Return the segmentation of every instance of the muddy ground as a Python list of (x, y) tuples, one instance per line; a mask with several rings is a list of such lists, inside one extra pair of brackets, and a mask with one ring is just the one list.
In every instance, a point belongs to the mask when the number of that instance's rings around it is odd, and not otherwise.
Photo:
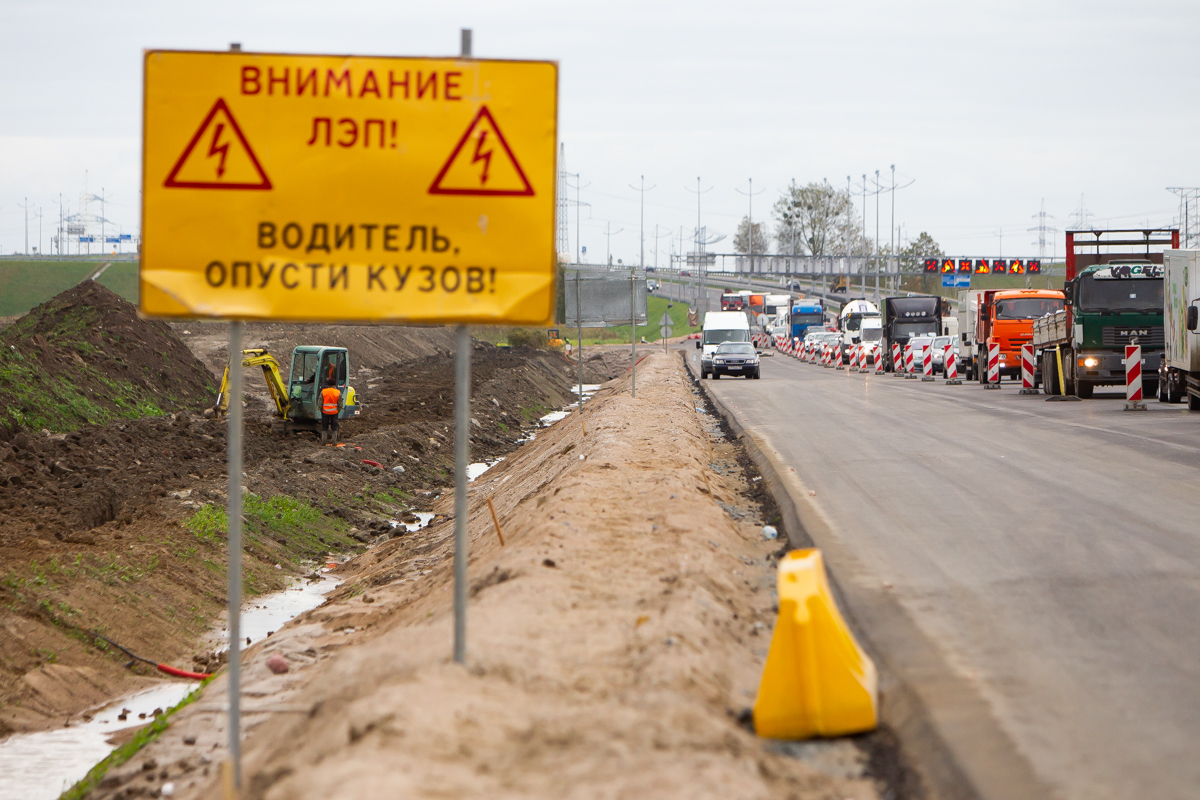
[[(753, 467), (695, 393), (677, 356), (658, 353), (643, 362), (636, 401), (624, 379), (608, 384), (584, 409), (552, 427), (471, 485), (468, 656), (465, 666), (452, 663), (452, 522), (443, 519), (424, 531), (375, 546), (336, 571), (345, 582), (325, 606), (303, 615), (245, 653), (243, 677), (245, 799), (384, 797), (529, 798), (597, 797), (782, 798), (837, 800), (886, 796), (863, 749), (850, 742), (776, 744), (755, 738), (746, 725), (777, 611), (773, 571), (786, 544), (763, 537), (762, 525), (773, 514)], [(169, 782), (177, 798), (220, 798), (219, 767), (225, 756), (225, 678), (218, 677), (197, 702), (181, 710), (164, 736), (106, 777), (92, 798), (154, 796)], [(505, 541), (502, 546), (487, 510), (488, 497), (495, 503)], [(265, 664), (281, 656), (289, 670), (279, 675)], [(446, 495), (435, 506), (445, 514), (453, 505)]]
[[(79, 426), (57, 433), (0, 426), (0, 652), (0, 734), (55, 726), (111, 697), (145, 685), (157, 678), (101, 649), (85, 631), (94, 629), (153, 659), (196, 670), (217, 666), (197, 645), (225, 604), (225, 426), (197, 412), (215, 398), (194, 394), (187, 407), (164, 415)], [(363, 416), (343, 423), (343, 448), (321, 447), (310, 434), (284, 438), (273, 431), (264, 399), (249, 390), (245, 448), (246, 520), (245, 586), (251, 595), (277, 589), (330, 554), (354, 553), (390, 534), (389, 521), (425, 509), (451, 480), (453, 356), (442, 347), (445, 331), (431, 329), (328, 327), (311, 331), (323, 344), (354, 344), (371, 339), (379, 349), (364, 348), (366, 364), (380, 364), (394, 353), (410, 353), (407, 362), (389, 362), (359, 388)], [(543, 351), (508, 351), (476, 343), (473, 359), (472, 458), (483, 461), (509, 454), (541, 415), (569, 403), (576, 370), (559, 354)], [(204, 328), (179, 338), (169, 326), (124, 316), (129, 325), (119, 339), (106, 340), (102, 358), (131, 364), (146, 340), (187, 367), (194, 383), (209, 378), (187, 347), (206, 357)], [(283, 337), (259, 342), (313, 342), (301, 325), (278, 331), (264, 325), (265, 333)], [(31, 361), (48, 350), (36, 342), (15, 340)], [(57, 364), (63, 355), (51, 346), (47, 358)], [(84, 303), (75, 307), (88, 315), (95, 309)]]

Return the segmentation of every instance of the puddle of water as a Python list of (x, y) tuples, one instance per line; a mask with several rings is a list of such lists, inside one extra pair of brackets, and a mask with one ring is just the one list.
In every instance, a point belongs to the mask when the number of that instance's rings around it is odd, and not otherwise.
[[(601, 384), (582, 384), (583, 394), (583, 398), (585, 401), (592, 395), (599, 390)], [(571, 392), (579, 395), (580, 388), (581, 387), (577, 384), (571, 386)]]
[(467, 468), (467, 476), (469, 481), (472, 482), (482, 475), (492, 467), (504, 460), (503, 458), (499, 458), (489, 463), (480, 462), (469, 464)]
[[(180, 702), (198, 685), (194, 682), (171, 682), (121, 698), (96, 713), (91, 721), (56, 730), (14, 735), (0, 742), (0, 800), (53, 800), (85, 776), (93, 766), (107, 756), (115, 748), (105, 740), (118, 730), (148, 723), (155, 708), (166, 710)], [(133, 711), (124, 722), (117, 719), (123, 707)], [(138, 719), (138, 713), (146, 713), (146, 719)]]
[(543, 416), (539, 420), (539, 427), (546, 427), (567, 417), (570, 412), (566, 410), (562, 410), (549, 413)]
[(418, 522), (414, 523), (405, 523), (394, 520), (390, 521), (392, 528), (403, 527), (409, 532), (415, 532), (427, 527), (435, 516), (435, 514), (428, 512), (414, 512), (418, 518)]
[[(325, 596), (341, 583), (340, 579), (325, 575), (319, 580), (299, 580), (290, 588), (255, 599), (249, 607), (243, 607), (240, 623), (241, 635), (250, 639), (252, 644), (266, 638), (268, 633), (281, 629), (286, 622), (304, 612), (320, 606), (325, 600)], [(228, 649), (228, 628), (221, 635), (221, 651)]]

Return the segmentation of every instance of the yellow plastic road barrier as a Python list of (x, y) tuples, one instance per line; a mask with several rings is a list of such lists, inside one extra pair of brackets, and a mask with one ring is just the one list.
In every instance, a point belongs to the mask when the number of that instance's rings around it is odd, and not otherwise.
[(800, 549), (787, 554), (778, 566), (779, 614), (753, 712), (756, 734), (767, 738), (790, 739), (840, 736), (874, 729), (877, 724), (877, 675), (875, 665), (857, 643), (838, 610), (827, 579), (821, 552), (817, 549)]

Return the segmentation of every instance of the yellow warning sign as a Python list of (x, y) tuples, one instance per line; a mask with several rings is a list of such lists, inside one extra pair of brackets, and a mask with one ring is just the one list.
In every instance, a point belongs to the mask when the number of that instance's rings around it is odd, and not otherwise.
[(150, 316), (310, 321), (543, 324), (554, 315), (557, 64), (544, 62), (149, 51), (145, 55), (141, 309)]

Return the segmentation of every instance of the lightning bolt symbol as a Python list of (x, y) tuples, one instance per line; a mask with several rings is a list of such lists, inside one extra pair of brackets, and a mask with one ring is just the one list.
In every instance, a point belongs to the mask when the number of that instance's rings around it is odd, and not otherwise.
[(224, 123), (218, 123), (213, 136), (208, 153), (208, 158), (217, 155), (221, 156), (217, 171), (218, 178), (222, 177), (225, 170), (225, 162), (229, 146), (228, 142), (217, 146), (224, 128)]
[(481, 184), (486, 184), (492, 153), (490, 145), (486, 151), (484, 149), (485, 142), (488, 134), (488, 130), (484, 128), (477, 142), (474, 156), (471, 163), (473, 164), (480, 161), (484, 162), (483, 171), (481, 177)]

